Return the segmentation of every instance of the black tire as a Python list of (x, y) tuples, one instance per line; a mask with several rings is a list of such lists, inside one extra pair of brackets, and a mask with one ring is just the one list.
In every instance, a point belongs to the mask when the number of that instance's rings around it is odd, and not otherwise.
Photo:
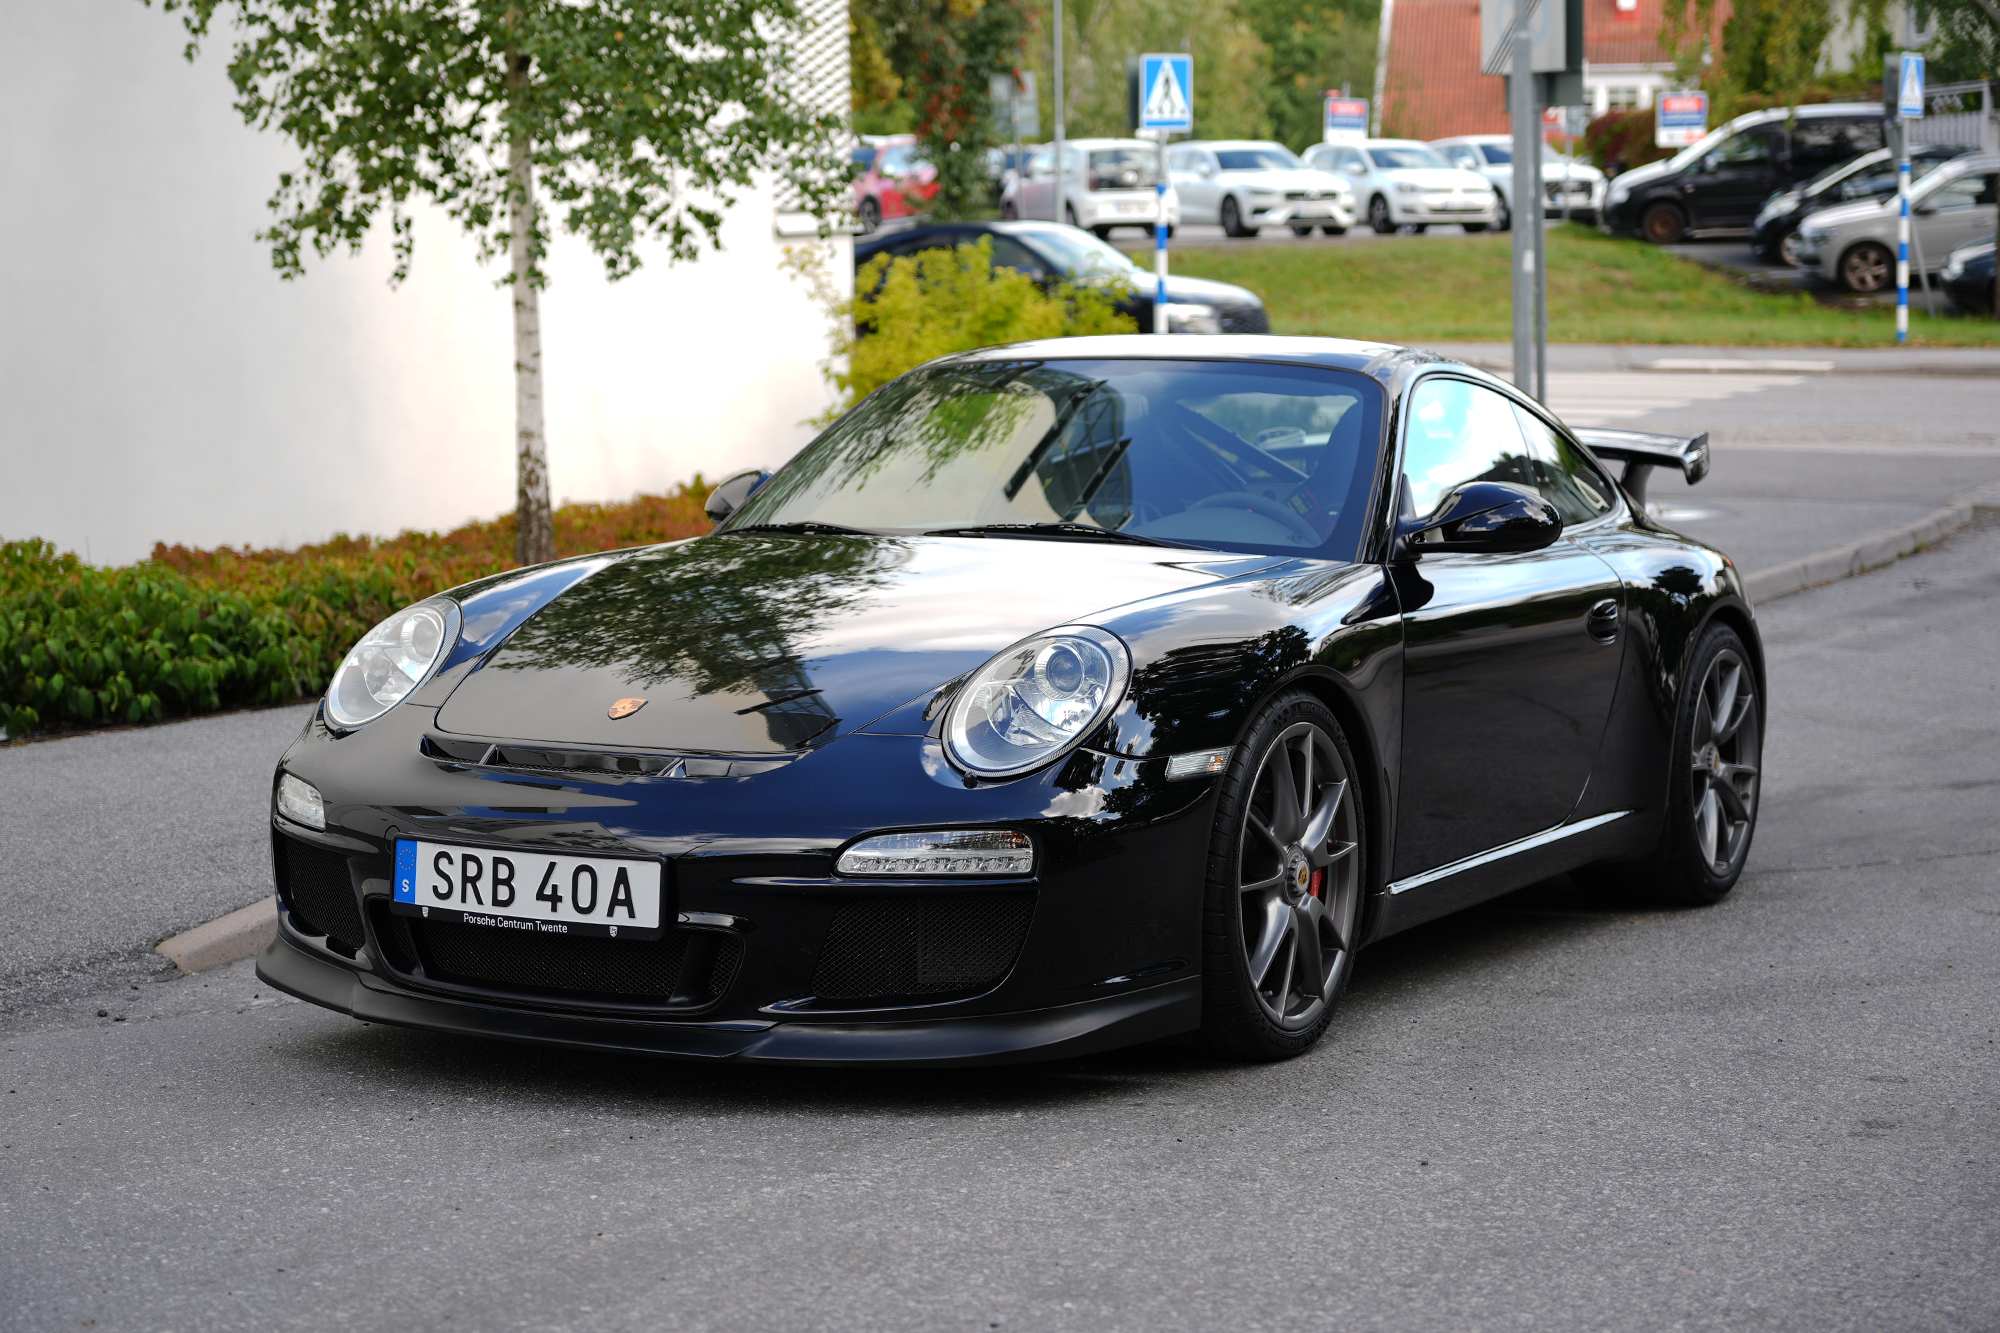
[(1685, 239), (1687, 227), (1687, 217), (1678, 206), (1668, 203), (1655, 203), (1647, 208), (1641, 218), (1640, 230), (1643, 237), (1654, 244), (1663, 245), (1677, 243)]
[(1787, 229), (1776, 245), (1770, 257), (1791, 267), (1799, 267), (1800, 239), (1797, 226)]
[(1342, 236), (1346, 234), (1348, 230), (1346, 226), (1330, 225), (1322, 225), (1321, 229), (1322, 235), (1333, 236)]
[(1098, 239), (1108, 241), (1112, 233), (1113, 229), (1110, 225), (1094, 225), (1090, 230)]
[(1019, 215), (1017, 204), (1012, 200), (1004, 202), (1000, 210), (1003, 220), (1018, 220)]
[(1637, 864), (1594, 867), (1577, 877), (1592, 885), (1637, 890), (1649, 900), (1686, 906), (1713, 905), (1727, 895), (1739, 880), (1754, 834), (1759, 801), (1763, 709), (1751, 655), (1735, 629), (1718, 623), (1703, 633), (1684, 678), (1672, 746), (1665, 820), (1659, 846), (1651, 857)]
[(1409, 229), (1412, 235), (1425, 235), (1428, 229), (1428, 224), (1419, 224), (1410, 224)]
[(1225, 196), (1219, 211), (1220, 225), (1226, 236), (1242, 239), (1255, 237), (1261, 229), (1244, 224), (1240, 208), (1234, 196)]
[(1393, 234), (1397, 228), (1385, 197), (1378, 194), (1371, 198), (1368, 208), (1368, 220), (1372, 230), (1381, 235)]
[(1313, 225), (1290, 225), (1290, 230), (1294, 236), (1303, 238), (1311, 236), (1314, 230)]
[(1067, 224), (1072, 227), (1078, 227), (1079, 225), (1076, 213), (1071, 205), (1065, 203), (1064, 208), (1064, 218)]
[(1464, 223), (1463, 230), (1468, 234), (1478, 234), (1486, 232), (1490, 224), (1482, 223)]
[(1493, 230), (1500, 232), (1511, 231), (1512, 223), (1511, 211), (1504, 198), (1498, 200), (1495, 220), (1493, 224)]
[(1860, 294), (1872, 294), (1884, 290), (1894, 282), (1895, 261), (1887, 248), (1880, 243), (1869, 241), (1852, 246), (1841, 256), (1836, 267), (1837, 280), (1848, 290)]
[(1201, 1043), (1213, 1052), (1239, 1060), (1270, 1061), (1308, 1052), (1322, 1037), (1351, 974), (1368, 868), (1367, 825), (1358, 767), (1337, 721), (1317, 698), (1295, 691), (1273, 701), (1253, 723), (1220, 782), (1206, 876), (1203, 922), (1204, 976)]
[(858, 209), (858, 224), (861, 234), (866, 235), (871, 234), (879, 228), (881, 222), (880, 205), (873, 197), (861, 200)]

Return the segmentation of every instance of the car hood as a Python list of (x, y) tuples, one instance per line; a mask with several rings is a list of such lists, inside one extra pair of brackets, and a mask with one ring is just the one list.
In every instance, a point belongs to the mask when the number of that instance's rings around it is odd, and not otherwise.
[[(1222, 306), (1260, 306), (1262, 302), (1258, 295), (1246, 288), (1215, 280), (1170, 274), (1167, 283), (1170, 302)], [(1148, 273), (1134, 281), (1134, 296), (1140, 300), (1151, 301), (1157, 293), (1157, 279)]]
[(1221, 174), (1253, 188), (1284, 191), (1297, 190), (1315, 190), (1325, 193), (1352, 192), (1345, 181), (1331, 173), (1313, 169), (1299, 170), (1274, 170), (1227, 172)]
[[(1109, 543), (1012, 539), (729, 535), (635, 552), (576, 584), (531, 616), (453, 690), (436, 715), (446, 732), (498, 739), (729, 754), (783, 753), (819, 748), (978, 666), (1003, 647), (1046, 628), (1089, 618), (1114, 607), (1278, 563), (1277, 558)], [(608, 716), (615, 700), (647, 700), (621, 721)]]
[(1895, 205), (1893, 199), (1886, 201), (1862, 200), (1839, 204), (1814, 211), (1805, 225), (1815, 231), (1828, 231), (1849, 224), (1878, 220)]
[[(1573, 180), (1597, 181), (1603, 178), (1601, 171), (1588, 163), (1576, 162), (1569, 166), (1566, 177)], [(1566, 173), (1564, 164), (1544, 162), (1543, 167), (1544, 182), (1560, 181), (1565, 179)]]
[(1621, 173), (1612, 179), (1612, 185), (1616, 188), (1631, 189), (1673, 174), (1674, 170), (1671, 166), (1672, 159), (1668, 158), (1636, 167)]
[(1380, 171), (1375, 174), (1392, 181), (1413, 183), (1428, 189), (1445, 189), (1462, 188), (1474, 183), (1491, 186), (1482, 174), (1455, 168), (1399, 168)]

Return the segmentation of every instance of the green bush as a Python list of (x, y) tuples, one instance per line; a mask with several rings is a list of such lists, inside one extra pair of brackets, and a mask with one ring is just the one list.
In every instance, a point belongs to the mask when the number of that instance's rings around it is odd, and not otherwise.
[(99, 570), (39, 539), (0, 543), (0, 722), (13, 739), (52, 726), (133, 722), (295, 698), (312, 688), (312, 647), (282, 611), (226, 589), (204, 588), (156, 565)]

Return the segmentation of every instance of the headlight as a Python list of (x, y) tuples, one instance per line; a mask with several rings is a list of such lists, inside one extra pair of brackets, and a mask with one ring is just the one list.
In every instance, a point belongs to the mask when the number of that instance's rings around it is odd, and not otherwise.
[(285, 773), (280, 777), (276, 795), (278, 811), (287, 818), (306, 827), (323, 831), (325, 827), (324, 807), (322, 795), (316, 788), (291, 774)]
[(1962, 276), (1965, 270), (1965, 261), (1957, 255), (1952, 255), (1940, 274), (1945, 281), (1954, 281)]
[(1091, 627), (1070, 627), (1019, 643), (990, 660), (961, 687), (947, 713), (944, 729), (945, 746), (953, 762), (966, 771), (984, 777), (1009, 777), (1040, 767), (1082, 740), (1121, 701), (1129, 675), (1129, 655), (1118, 637)]
[(325, 699), (327, 716), (341, 729), (353, 729), (375, 719), (404, 698), (427, 678), (457, 638), (461, 613), (454, 602), (441, 598), (409, 606), (374, 627), (349, 653), (334, 674)]
[(1395, 192), (1407, 194), (1419, 193), (1424, 187), (1410, 182), (1395, 182)]
[(1614, 205), (1624, 202), (1630, 195), (1630, 187), (1620, 181), (1614, 179), (1608, 189), (1608, 202)]
[(1170, 333), (1195, 334), (1218, 334), (1222, 332), (1220, 318), (1214, 307), (1208, 305), (1170, 302), (1165, 307)]
[(1816, 245), (1825, 241), (1830, 233), (1828, 229), (1822, 228), (1805, 228), (1800, 231), (1801, 240)]

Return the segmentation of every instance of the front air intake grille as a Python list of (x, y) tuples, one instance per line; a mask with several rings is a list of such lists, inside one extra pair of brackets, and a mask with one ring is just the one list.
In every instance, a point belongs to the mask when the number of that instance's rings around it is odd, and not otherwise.
[(813, 977), (813, 993), (821, 999), (936, 995), (951, 992), (976, 992), (990, 988), (1009, 972), (1024, 940), (1033, 908), (1032, 892), (903, 896), (850, 902), (836, 912)]
[(1224, 307), (1218, 311), (1220, 327), (1225, 334), (1268, 334), (1270, 330), (1268, 315), (1262, 306)]
[(639, 941), (522, 931), (444, 921), (396, 918), (430, 980), (518, 992), (529, 997), (578, 999), (603, 998), (661, 1006), (697, 1007), (709, 1003), (727, 988), (742, 958), (742, 944), (735, 935), (670, 929), (659, 941)]
[(336, 852), (325, 850), (286, 836), (278, 841), (280, 890), (295, 927), (305, 934), (323, 934), (350, 956), (358, 950), (365, 936), (347, 857)]

